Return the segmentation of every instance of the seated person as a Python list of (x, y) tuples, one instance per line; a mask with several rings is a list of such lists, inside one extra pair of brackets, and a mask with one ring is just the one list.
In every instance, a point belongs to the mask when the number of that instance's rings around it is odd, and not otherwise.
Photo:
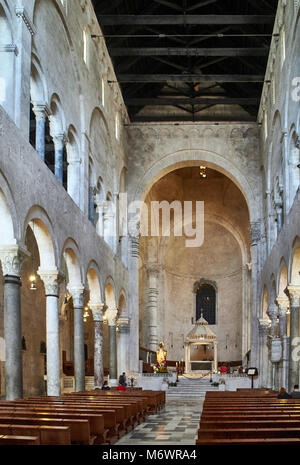
[(116, 389), (122, 391), (126, 391), (126, 389), (127, 391), (126, 386), (123, 385), (119, 383), (119, 384)]
[(287, 393), (285, 388), (283, 387), (281, 387), (281, 388), (278, 395), (277, 396), (278, 399), (284, 399), (291, 398), (291, 395)]
[(120, 384), (126, 387), (127, 386), (126, 379), (126, 375), (124, 371), (122, 375), (120, 375), (119, 380), (119, 384)]
[(290, 396), (291, 394), (291, 398), (300, 398), (299, 386), (297, 383), (295, 386), (294, 384), (294, 389), (291, 393)]
[(110, 388), (107, 381), (104, 381), (104, 382), (101, 389), (104, 390), (110, 390)]

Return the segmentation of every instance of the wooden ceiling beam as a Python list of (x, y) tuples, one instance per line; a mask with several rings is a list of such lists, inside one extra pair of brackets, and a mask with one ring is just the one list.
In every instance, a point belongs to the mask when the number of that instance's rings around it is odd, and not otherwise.
[(130, 25), (134, 26), (147, 25), (205, 25), (213, 25), (222, 24), (226, 25), (239, 24), (273, 24), (274, 20), (274, 15), (98, 15), (99, 24), (109, 26)]
[(269, 52), (269, 48), (265, 47), (236, 47), (234, 48), (230, 47), (219, 48), (211, 47), (207, 48), (167, 47), (125, 47), (119, 48), (111, 47), (109, 50), (110, 55), (115, 57), (116, 56), (182, 56), (186, 57), (193, 56), (204, 56), (202, 57), (217, 56), (219, 57), (224, 56), (228, 57), (249, 56), (267, 56)]

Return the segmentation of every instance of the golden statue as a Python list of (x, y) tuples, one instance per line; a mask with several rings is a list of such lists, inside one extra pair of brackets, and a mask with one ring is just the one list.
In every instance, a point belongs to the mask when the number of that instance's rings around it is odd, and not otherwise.
[(156, 364), (157, 371), (162, 372), (167, 372), (167, 352), (164, 347), (164, 343), (162, 342), (159, 343), (159, 348), (157, 351), (157, 366)]

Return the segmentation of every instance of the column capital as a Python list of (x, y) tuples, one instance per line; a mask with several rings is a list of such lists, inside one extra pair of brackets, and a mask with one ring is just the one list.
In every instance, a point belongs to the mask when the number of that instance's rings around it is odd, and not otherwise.
[(291, 307), (299, 307), (300, 305), (300, 286), (298, 285), (289, 285), (284, 291), (289, 298), (290, 299)]
[(36, 119), (44, 120), (51, 114), (51, 110), (49, 108), (47, 104), (40, 102), (33, 102), (33, 111), (36, 117)]
[(68, 290), (69, 292), (72, 296), (74, 308), (79, 308), (84, 306), (84, 294), (85, 288), (83, 287), (68, 287)]
[(118, 309), (116, 308), (108, 308), (105, 315), (106, 315), (108, 321), (108, 325), (111, 326), (116, 326), (116, 322), (118, 311)]
[(279, 309), (279, 312), (284, 310), (286, 312), (289, 306), (289, 299), (286, 297), (279, 297), (276, 299), (276, 303)]
[(8, 275), (20, 277), (21, 275), (21, 271), (23, 262), (31, 255), (25, 248), (20, 247), (17, 245), (10, 246), (0, 246), (0, 258), (2, 266), (3, 276)]
[(259, 332), (262, 334), (267, 334), (268, 330), (270, 326), (270, 320), (265, 318), (263, 318), (258, 320), (259, 322)]
[(59, 272), (57, 269), (49, 270), (44, 270), (39, 268), (37, 272), (44, 284), (45, 288), (45, 292), (46, 296), (57, 296), (58, 298), (60, 285), (61, 284), (64, 278)]
[(160, 271), (160, 264), (158, 263), (149, 263), (146, 265), (146, 269), (148, 277), (152, 276), (156, 278)]
[(117, 321), (117, 323), (120, 333), (128, 333), (130, 329), (130, 320), (129, 318), (124, 316), (120, 316)]
[(58, 148), (63, 148), (63, 147), (68, 141), (68, 139), (65, 133), (59, 133), (61, 134), (56, 134), (52, 136), (53, 141), (54, 145)]
[(91, 310), (93, 316), (93, 320), (102, 322), (103, 320), (103, 313), (106, 305), (101, 302), (96, 303), (90, 302), (89, 303), (89, 307)]
[(276, 304), (275, 303), (270, 305), (269, 306), (267, 312), (267, 313), (269, 316), (271, 320), (273, 320), (277, 318), (278, 316), (278, 308)]

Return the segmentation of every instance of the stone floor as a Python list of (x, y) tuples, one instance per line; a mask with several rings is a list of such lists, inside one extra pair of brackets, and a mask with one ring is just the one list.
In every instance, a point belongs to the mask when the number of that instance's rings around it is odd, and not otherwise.
[(202, 409), (203, 401), (200, 400), (194, 401), (184, 399), (173, 399), (167, 401), (165, 409), (155, 415), (150, 415), (147, 420), (117, 442), (116, 445), (195, 445), (200, 420), (200, 416)]

